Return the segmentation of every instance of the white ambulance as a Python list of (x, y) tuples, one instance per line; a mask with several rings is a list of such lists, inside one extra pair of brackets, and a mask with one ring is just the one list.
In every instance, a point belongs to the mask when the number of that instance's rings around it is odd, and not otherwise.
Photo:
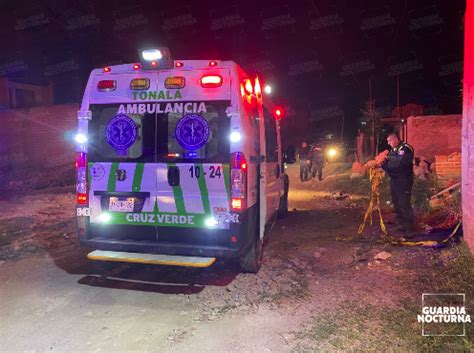
[(289, 180), (285, 172), (279, 133), (279, 118), (282, 113), (262, 91), (259, 77), (249, 77), (234, 61), (172, 60), (168, 48), (141, 50), (141, 62), (94, 69), (89, 77), (78, 118), (76, 165), (78, 234), (81, 245), (91, 249), (88, 258), (94, 260), (204, 267), (212, 265), (217, 258), (238, 258), (243, 271), (258, 272), (262, 261), (263, 240), (278, 216), (287, 214)]

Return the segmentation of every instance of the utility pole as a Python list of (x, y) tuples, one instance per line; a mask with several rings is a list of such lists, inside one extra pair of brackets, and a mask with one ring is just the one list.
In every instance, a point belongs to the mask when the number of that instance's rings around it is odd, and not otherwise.
[(371, 78), (369, 78), (369, 95), (368, 110), (369, 116), (371, 120), (372, 133), (371, 134), (371, 153), (374, 157), (376, 152), (375, 143), (375, 103), (372, 98), (372, 87)]
[[(397, 104), (398, 118), (398, 122), (397, 127), (398, 125), (398, 130), (400, 130), (401, 119), (401, 115), (400, 98), (400, 89), (399, 74), (397, 74)], [(401, 137), (404, 138), (404, 136)]]
[(343, 111), (342, 113), (342, 120), (341, 135), (341, 145), (343, 141), (343, 139), (344, 126), (345, 120), (345, 115)]

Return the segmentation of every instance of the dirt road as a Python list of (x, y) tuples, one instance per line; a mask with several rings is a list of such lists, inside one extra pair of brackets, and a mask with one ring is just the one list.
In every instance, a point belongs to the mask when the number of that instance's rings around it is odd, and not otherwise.
[[(130, 351), (151, 352), (244, 352), (337, 351), (414, 351), (449, 347), (462, 350), (473, 346), (469, 340), (429, 340), (421, 336), (421, 325), (416, 322), (416, 314), (421, 305), (421, 292), (430, 289), (430, 284), (419, 280), (419, 272), (434, 265), (441, 267), (455, 255), (452, 250), (440, 252), (429, 249), (404, 249), (377, 243), (370, 237), (354, 241), (337, 241), (335, 237), (354, 235), (361, 218), (365, 203), (356, 197), (336, 200), (309, 182), (301, 183), (297, 180), (295, 167), (290, 167), (291, 185), (289, 216), (276, 224), (266, 245), (263, 267), (257, 275), (241, 274), (232, 263), (218, 263), (206, 270), (122, 264), (113, 265), (102, 278), (93, 263), (85, 260), (85, 252), (78, 247), (74, 232), (73, 195), (62, 192), (46, 195), (40, 194), (17, 200), (0, 220), (3, 239), (28, 233), (24, 242), (4, 246), (0, 252), (4, 259), (0, 264), (0, 351), (56, 351), (60, 352), (79, 351), (104, 352)], [(390, 252), (391, 257), (383, 261), (374, 261), (374, 256), (384, 250)], [(45, 207), (44, 199), (47, 195), (49, 207)]]

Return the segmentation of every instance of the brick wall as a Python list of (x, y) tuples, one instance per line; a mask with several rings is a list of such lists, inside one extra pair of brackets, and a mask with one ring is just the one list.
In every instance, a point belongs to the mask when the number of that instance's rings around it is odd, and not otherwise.
[(461, 143), (462, 115), (421, 116), (412, 116), (407, 119), (407, 134), (406, 141), (413, 146), (417, 156), (423, 156), (429, 160), (434, 161), (435, 155), (448, 155), (452, 153), (461, 151)]
[(56, 105), (26, 109), (13, 109), (0, 112), (0, 168), (9, 168), (13, 166), (43, 168), (48, 168), (69, 163), (73, 163), (75, 147), (71, 141), (71, 137), (76, 129), (77, 122), (76, 117), (79, 105), (75, 104)]
[(435, 155), (436, 167), (436, 176), (443, 178), (461, 178), (461, 153), (457, 152), (450, 155)]
[(463, 121), (462, 144), (462, 192), (463, 214), (463, 223), (464, 237), (470, 248), (472, 253), (474, 253), (474, 0), (467, 0), (466, 13), (464, 22), (465, 30), (464, 63), (463, 96)]

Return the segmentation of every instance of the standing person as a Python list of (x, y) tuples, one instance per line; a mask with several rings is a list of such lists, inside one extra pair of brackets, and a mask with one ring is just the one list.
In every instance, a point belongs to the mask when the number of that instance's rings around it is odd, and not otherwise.
[(291, 164), (296, 162), (296, 149), (294, 145), (292, 144), (291, 144), (286, 148), (285, 153), (287, 163)]
[(322, 147), (320, 143), (316, 143), (312, 149), (311, 157), (312, 161), (312, 178), (315, 178), (317, 172), (318, 178), (318, 180), (322, 181), (322, 171), (324, 163), (324, 152)]
[(306, 141), (303, 141), (299, 150), (300, 170), (300, 181), (304, 181), (308, 180), (309, 175), (310, 153), (311, 153), (310, 148)]
[(397, 220), (400, 226), (400, 230), (405, 231), (405, 238), (409, 238), (413, 237), (414, 225), (414, 217), (411, 202), (411, 195), (413, 183), (413, 169), (414, 151), (412, 146), (400, 140), (399, 136), (395, 133), (390, 133), (387, 137), (387, 141), (391, 149), (381, 167), (387, 172), (390, 177), (390, 183), (392, 203), (397, 214)]

